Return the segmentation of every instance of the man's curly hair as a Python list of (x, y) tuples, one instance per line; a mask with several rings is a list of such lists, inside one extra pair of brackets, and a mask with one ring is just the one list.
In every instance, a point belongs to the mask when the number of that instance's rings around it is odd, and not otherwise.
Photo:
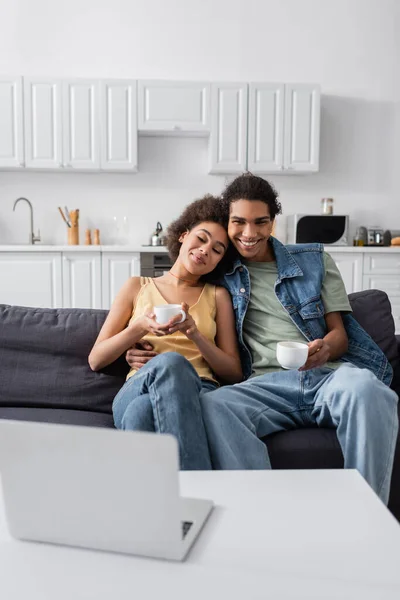
[(276, 215), (281, 214), (282, 210), (281, 204), (278, 200), (278, 194), (272, 185), (268, 181), (249, 172), (246, 172), (232, 181), (225, 189), (222, 195), (223, 201), (228, 212), (232, 203), (241, 199), (253, 201), (262, 201), (268, 205), (271, 218), (274, 219)]
[[(203, 197), (194, 201), (186, 207), (180, 217), (171, 223), (167, 230), (167, 237), (166, 241), (170, 257), (174, 262), (178, 257), (181, 246), (179, 239), (184, 232), (190, 231), (200, 223), (209, 222), (217, 223), (227, 229), (229, 214), (227, 208), (220, 198), (208, 194)], [(214, 280), (221, 276), (231, 266), (234, 253), (230, 243), (229, 242), (227, 251), (220, 262), (214, 270), (200, 279), (204, 280)]]

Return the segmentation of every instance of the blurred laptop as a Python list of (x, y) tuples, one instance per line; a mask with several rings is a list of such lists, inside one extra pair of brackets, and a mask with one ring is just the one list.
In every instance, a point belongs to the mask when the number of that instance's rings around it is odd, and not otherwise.
[(0, 420), (0, 468), (7, 522), (11, 535), (19, 539), (45, 542), (182, 561), (200, 532), (214, 504), (207, 500), (180, 497), (178, 475), (179, 465), (177, 441), (174, 436), (98, 428), (4, 420)]

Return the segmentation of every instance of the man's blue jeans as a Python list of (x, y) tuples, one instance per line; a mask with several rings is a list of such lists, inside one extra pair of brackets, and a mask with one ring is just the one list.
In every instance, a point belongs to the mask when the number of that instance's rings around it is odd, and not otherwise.
[(200, 407), (199, 397), (201, 392), (208, 392), (216, 388), (216, 384), (210, 381), (202, 380), (187, 359), (175, 352), (167, 352), (153, 358), (125, 383), (113, 401), (113, 411), (115, 426), (120, 429), (143, 431), (153, 431), (172, 434), (178, 439), (180, 454), (180, 465), (182, 470), (210, 470), (211, 466), (209, 450)]
[(313, 426), (336, 428), (337, 436), (343, 452), (345, 468), (356, 468), (384, 502), (388, 501), (398, 426), (396, 393), (379, 381), (371, 371), (354, 367), (347, 362), (335, 370), (320, 368), (302, 372), (296, 370), (276, 372), (253, 378), (243, 383), (224, 387), (201, 395), (202, 412), (207, 433), (213, 467), (217, 469), (271, 469), (266, 445), (258, 438), (280, 431)]

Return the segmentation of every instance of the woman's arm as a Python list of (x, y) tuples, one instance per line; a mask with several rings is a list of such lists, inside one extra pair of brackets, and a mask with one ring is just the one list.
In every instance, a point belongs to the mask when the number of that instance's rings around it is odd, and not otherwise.
[(238, 347), (234, 312), (231, 297), (228, 291), (222, 287), (216, 287), (216, 336), (215, 341), (216, 345), (210, 348), (210, 354), (201, 352), (205, 359), (219, 378), (228, 383), (236, 383), (243, 380), (243, 374)]
[[(192, 317), (189, 314), (187, 320), (181, 324), (175, 324), (170, 326), (169, 333), (180, 330), (196, 344), (202, 355), (218, 378), (228, 383), (236, 383), (243, 380), (243, 376), (237, 343), (234, 314), (231, 298), (227, 290), (222, 287), (216, 287), (216, 327), (217, 331), (216, 335), (215, 344), (203, 336), (198, 329)], [(187, 314), (188, 307), (183, 305), (183, 308)]]
[(135, 320), (132, 324), (127, 327), (137, 295), (140, 289), (140, 278), (130, 278), (122, 287), (115, 299), (88, 358), (89, 364), (92, 370), (97, 371), (112, 363), (131, 346), (142, 338), (145, 333), (143, 326), (140, 320)]

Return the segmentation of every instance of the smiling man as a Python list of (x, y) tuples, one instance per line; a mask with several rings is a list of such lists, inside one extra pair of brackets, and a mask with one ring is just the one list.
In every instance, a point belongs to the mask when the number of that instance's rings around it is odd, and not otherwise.
[[(383, 353), (349, 313), (351, 309), (340, 273), (330, 256), (324, 252), (321, 244), (283, 245), (271, 235), (275, 217), (282, 211), (275, 190), (262, 178), (246, 174), (235, 179), (226, 189), (223, 196), (229, 216), (228, 234), (240, 255), (232, 270), (225, 275), (225, 285), (232, 295), (243, 368), (247, 381), (231, 386), (226, 386), (202, 395), (201, 402), (213, 466), (217, 469), (269, 469), (270, 465), (266, 446), (260, 438), (278, 431), (314, 426), (335, 428), (343, 452), (345, 468), (357, 468), (384, 502), (388, 501), (397, 432), (397, 395), (388, 387), (393, 372)], [(283, 370), (276, 358), (276, 344), (284, 340), (307, 342), (309, 347), (307, 363), (300, 370)]]

